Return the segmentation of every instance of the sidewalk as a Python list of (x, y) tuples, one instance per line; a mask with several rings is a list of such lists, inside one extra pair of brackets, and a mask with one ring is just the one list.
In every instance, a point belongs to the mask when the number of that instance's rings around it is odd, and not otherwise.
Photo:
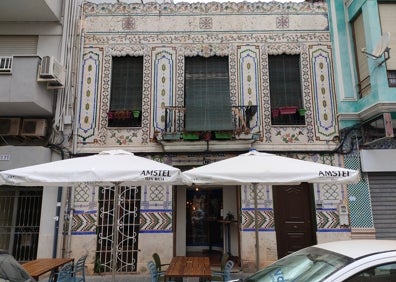
[[(139, 274), (133, 275), (135, 274), (123, 275), (116, 275), (115, 277), (115, 281), (118, 282), (151, 282), (150, 276), (147, 272), (147, 274)], [(94, 275), (92, 276), (86, 276), (86, 281), (89, 282), (111, 282), (112, 280), (112, 275)], [(247, 273), (239, 272), (237, 273), (231, 273), (231, 279), (245, 278), (252, 274), (251, 273)], [(183, 282), (197, 282), (200, 280), (197, 278), (184, 278)]]

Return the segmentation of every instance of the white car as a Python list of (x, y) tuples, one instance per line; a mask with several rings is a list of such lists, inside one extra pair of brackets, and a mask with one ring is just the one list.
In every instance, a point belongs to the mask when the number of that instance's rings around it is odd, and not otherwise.
[(245, 282), (331, 282), (362, 282), (371, 281), (375, 282), (392, 281), (396, 281), (396, 240), (350, 240), (346, 241), (338, 241), (320, 244), (302, 249), (283, 258), (243, 280)]

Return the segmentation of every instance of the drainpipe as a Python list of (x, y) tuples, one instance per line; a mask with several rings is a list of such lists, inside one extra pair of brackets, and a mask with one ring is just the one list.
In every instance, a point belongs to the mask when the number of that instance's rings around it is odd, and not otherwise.
[(80, 101), (79, 97), (81, 97), (82, 93), (82, 75), (83, 71), (82, 66), (83, 58), (83, 54), (85, 38), (85, 25), (83, 17), (83, 9), (85, 3), (81, 2), (80, 11), (80, 33), (81, 31), (80, 37), (79, 48), (80, 48), (79, 52), (78, 66), (76, 83), (76, 87), (73, 101), (75, 102), (74, 109), (74, 119), (72, 137), (73, 135), (72, 142), (72, 154), (75, 155), (77, 151), (78, 129), (79, 122), (78, 117), (78, 111), (80, 107)]
[[(77, 151), (78, 129), (79, 122), (78, 117), (78, 112), (80, 105), (80, 100), (79, 98), (82, 94), (82, 65), (83, 53), (85, 37), (85, 25), (82, 17), (83, 11), (84, 1), (81, 1), (79, 6), (80, 20), (79, 26), (80, 28), (79, 32), (81, 32), (80, 36), (79, 45), (79, 51), (77, 63), (77, 70), (76, 85), (72, 94), (74, 103), (74, 110), (73, 114), (74, 120), (72, 120), (72, 156), (76, 155)], [(68, 240), (66, 246), (66, 251), (68, 258), (71, 254), (72, 228), (72, 221), (74, 214), (74, 199), (75, 189), (74, 184), (71, 188), (71, 193), (69, 193), (69, 227), (67, 232)]]
[[(59, 223), (61, 206), (62, 194), (62, 187), (58, 187), (57, 192), (57, 199), (56, 214), (54, 220), (55, 220), (53, 244), (52, 257), (55, 258), (57, 257), (58, 235), (59, 235)], [(65, 50), (66, 38), (65, 40), (66, 32), (65, 15), (68, 10), (69, 4), (67, 0), (62, 6), (61, 17), (62, 31), (62, 35), (60, 53), (60, 60), (61, 64), (65, 64)], [(59, 95), (57, 100), (56, 98), (56, 104), (57, 102), (55, 113), (55, 115), (59, 114), (58, 113), (58, 107), (61, 107), (60, 97)], [(64, 159), (63, 153), (62, 155), (62, 159)], [(57, 93), (61, 95), (60, 91)], [(56, 120), (58, 120), (58, 117), (56, 116)], [(62, 149), (59, 150), (62, 152)]]
[(54, 231), (53, 250), (52, 257), (55, 258), (57, 257), (57, 249), (58, 241), (60, 214), (61, 209), (62, 191), (62, 187), (58, 187), (57, 196), (57, 204), (56, 211), (55, 224)]

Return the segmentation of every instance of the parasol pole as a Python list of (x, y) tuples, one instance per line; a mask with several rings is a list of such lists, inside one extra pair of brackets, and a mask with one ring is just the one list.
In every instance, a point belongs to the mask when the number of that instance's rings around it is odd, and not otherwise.
[(255, 230), (256, 248), (256, 268), (257, 272), (259, 270), (260, 262), (260, 258), (259, 237), (259, 233), (258, 216), (258, 212), (257, 185), (258, 185), (257, 183), (253, 183), (254, 197), (254, 207), (255, 225)]
[(118, 214), (119, 194), (119, 190), (120, 182), (115, 182), (114, 185), (114, 202), (113, 223), (113, 238), (112, 255), (113, 259), (112, 264), (112, 282), (115, 282), (116, 280), (115, 278), (117, 266), (117, 256), (118, 238), (118, 234), (117, 230), (118, 226)]

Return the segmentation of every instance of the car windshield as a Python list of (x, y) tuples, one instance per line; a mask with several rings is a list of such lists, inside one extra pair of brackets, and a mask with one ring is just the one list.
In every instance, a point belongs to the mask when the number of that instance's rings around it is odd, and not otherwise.
[(348, 257), (322, 249), (314, 247), (310, 247), (296, 252), (283, 258), (254, 274), (245, 280), (245, 282), (276, 282), (280, 281), (285, 282), (293, 282), (301, 281), (320, 282), (332, 273), (350, 263), (352, 259)]

